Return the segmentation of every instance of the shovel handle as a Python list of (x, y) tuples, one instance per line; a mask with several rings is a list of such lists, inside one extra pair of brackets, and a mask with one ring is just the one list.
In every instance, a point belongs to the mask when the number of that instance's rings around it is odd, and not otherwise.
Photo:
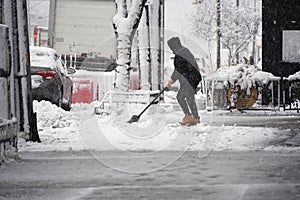
[(163, 92), (169, 88), (165, 87), (164, 88), (161, 92), (160, 90), (160, 92), (147, 106), (138, 116), (139, 117), (153, 104), (158, 97), (160, 97)]

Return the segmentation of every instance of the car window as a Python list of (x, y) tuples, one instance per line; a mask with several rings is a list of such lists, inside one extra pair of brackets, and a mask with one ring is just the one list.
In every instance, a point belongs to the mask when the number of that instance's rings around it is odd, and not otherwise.
[(65, 74), (68, 74), (68, 70), (66, 66), (62, 60), (61, 59), (61, 58), (58, 59), (58, 63), (59, 61), (63, 69)]
[(55, 53), (54, 55), (56, 63), (58, 69), (62, 74), (67, 75), (67, 70), (66, 69), (61, 61), (61, 60), (57, 54)]

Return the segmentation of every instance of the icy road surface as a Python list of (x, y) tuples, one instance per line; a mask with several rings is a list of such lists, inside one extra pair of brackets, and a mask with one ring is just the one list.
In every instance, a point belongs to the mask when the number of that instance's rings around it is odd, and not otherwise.
[(76, 104), (70, 112), (66, 112), (47, 102), (34, 102), (34, 108), (38, 115), (38, 125), (42, 144), (20, 142), (20, 159), (0, 166), (0, 199), (19, 200), (54, 200), (77, 200), (120, 199), (124, 200), (143, 199), (161, 199), (180, 200), (184, 199), (225, 200), (247, 200), (252, 199), (263, 200), (267, 199), (278, 200), (298, 200), (300, 195), (300, 170), (299, 147), (285, 145), (286, 141), (295, 136), (299, 131), (299, 116), (288, 115), (281, 113), (253, 113), (241, 114), (237, 112), (230, 113), (221, 111), (207, 113), (201, 110), (202, 124), (194, 127), (182, 127), (174, 125), (182, 118), (181, 112), (173, 106), (153, 107), (140, 119), (139, 123), (127, 125), (128, 115), (137, 114), (131, 109), (114, 116), (93, 116), (94, 105)]

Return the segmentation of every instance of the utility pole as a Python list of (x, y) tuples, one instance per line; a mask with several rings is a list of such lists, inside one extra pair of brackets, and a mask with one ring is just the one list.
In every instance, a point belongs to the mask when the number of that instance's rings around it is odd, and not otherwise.
[[(160, 64), (160, 69), (159, 73), (160, 77), (160, 86), (159, 90), (162, 90), (164, 87), (164, 36), (165, 26), (164, 22), (165, 8), (165, 0), (160, 0), (159, 20), (160, 38), (160, 48), (159, 46), (160, 52), (159, 56), (160, 58), (159, 62)], [(163, 99), (165, 97), (162, 95), (161, 99)]]
[[(255, 64), (257, 59), (256, 56), (256, 35), (253, 35), (252, 50), (252, 55), (253, 61)], [(254, 11), (256, 14), (257, 10), (257, 4), (256, 6), (257, 2), (258, 1), (254, 0)]]
[(5, 0), (0, 0), (0, 24), (2, 24), (3, 18), (3, 1)]
[(11, 17), (10, 25), (11, 31), (11, 54), (12, 63), (11, 74), (11, 84), (14, 84), (11, 88), (11, 100), (12, 114), (14, 118), (15, 116), (18, 122), (18, 131), (23, 132), (22, 122), (22, 118), (21, 118), (23, 110), (22, 112), (20, 109), (21, 102), (20, 91), (20, 83), (18, 75), (19, 70), (20, 71), (19, 47), (19, 43), (18, 22), (18, 15), (17, 4), (17, 0), (11, 0), (10, 3), (11, 3), (10, 7)]
[[(238, 15), (238, 10), (240, 5), (240, 1), (238, 0), (236, 0), (236, 12)], [(237, 53), (236, 58), (236, 64), (239, 64), (239, 53)]]
[(29, 47), (29, 38), (28, 23), (27, 0), (21, 0), (20, 3), (19, 1), (20, 5), (19, 7), (22, 12), (20, 12), (20, 18), (23, 19), (23, 23), (21, 29), (23, 34), (18, 36), (22, 39), (22, 42), (20, 43), (20, 47), (23, 46), (24, 50), (21, 57), (24, 57), (22, 68), (23, 74), (22, 81), (21, 79), (22, 84), (21, 84), (23, 95), (22, 94), (23, 102), (24, 111), (24, 130), (29, 132), (29, 136), (28, 140), (30, 141), (37, 142), (41, 142), (41, 141), (38, 134), (37, 125), (37, 117), (33, 110), (33, 104), (31, 90), (32, 87), (31, 82), (30, 58)]
[(217, 8), (216, 6), (217, 12), (217, 63), (216, 63), (217, 65), (217, 69), (220, 68), (221, 64), (221, 29), (220, 31), (221, 25), (221, 3), (220, 1), (222, 0), (217, 0)]

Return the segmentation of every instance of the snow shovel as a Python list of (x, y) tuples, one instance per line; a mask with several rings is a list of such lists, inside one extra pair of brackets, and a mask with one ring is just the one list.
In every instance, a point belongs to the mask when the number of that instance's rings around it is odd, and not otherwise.
[(133, 115), (129, 121), (126, 123), (130, 123), (137, 122), (139, 121), (139, 119), (144, 112), (153, 104), (154, 104), (155, 100), (159, 97), (160, 97), (163, 92), (169, 88), (165, 87), (156, 97), (152, 100), (142, 112), (138, 115)]

